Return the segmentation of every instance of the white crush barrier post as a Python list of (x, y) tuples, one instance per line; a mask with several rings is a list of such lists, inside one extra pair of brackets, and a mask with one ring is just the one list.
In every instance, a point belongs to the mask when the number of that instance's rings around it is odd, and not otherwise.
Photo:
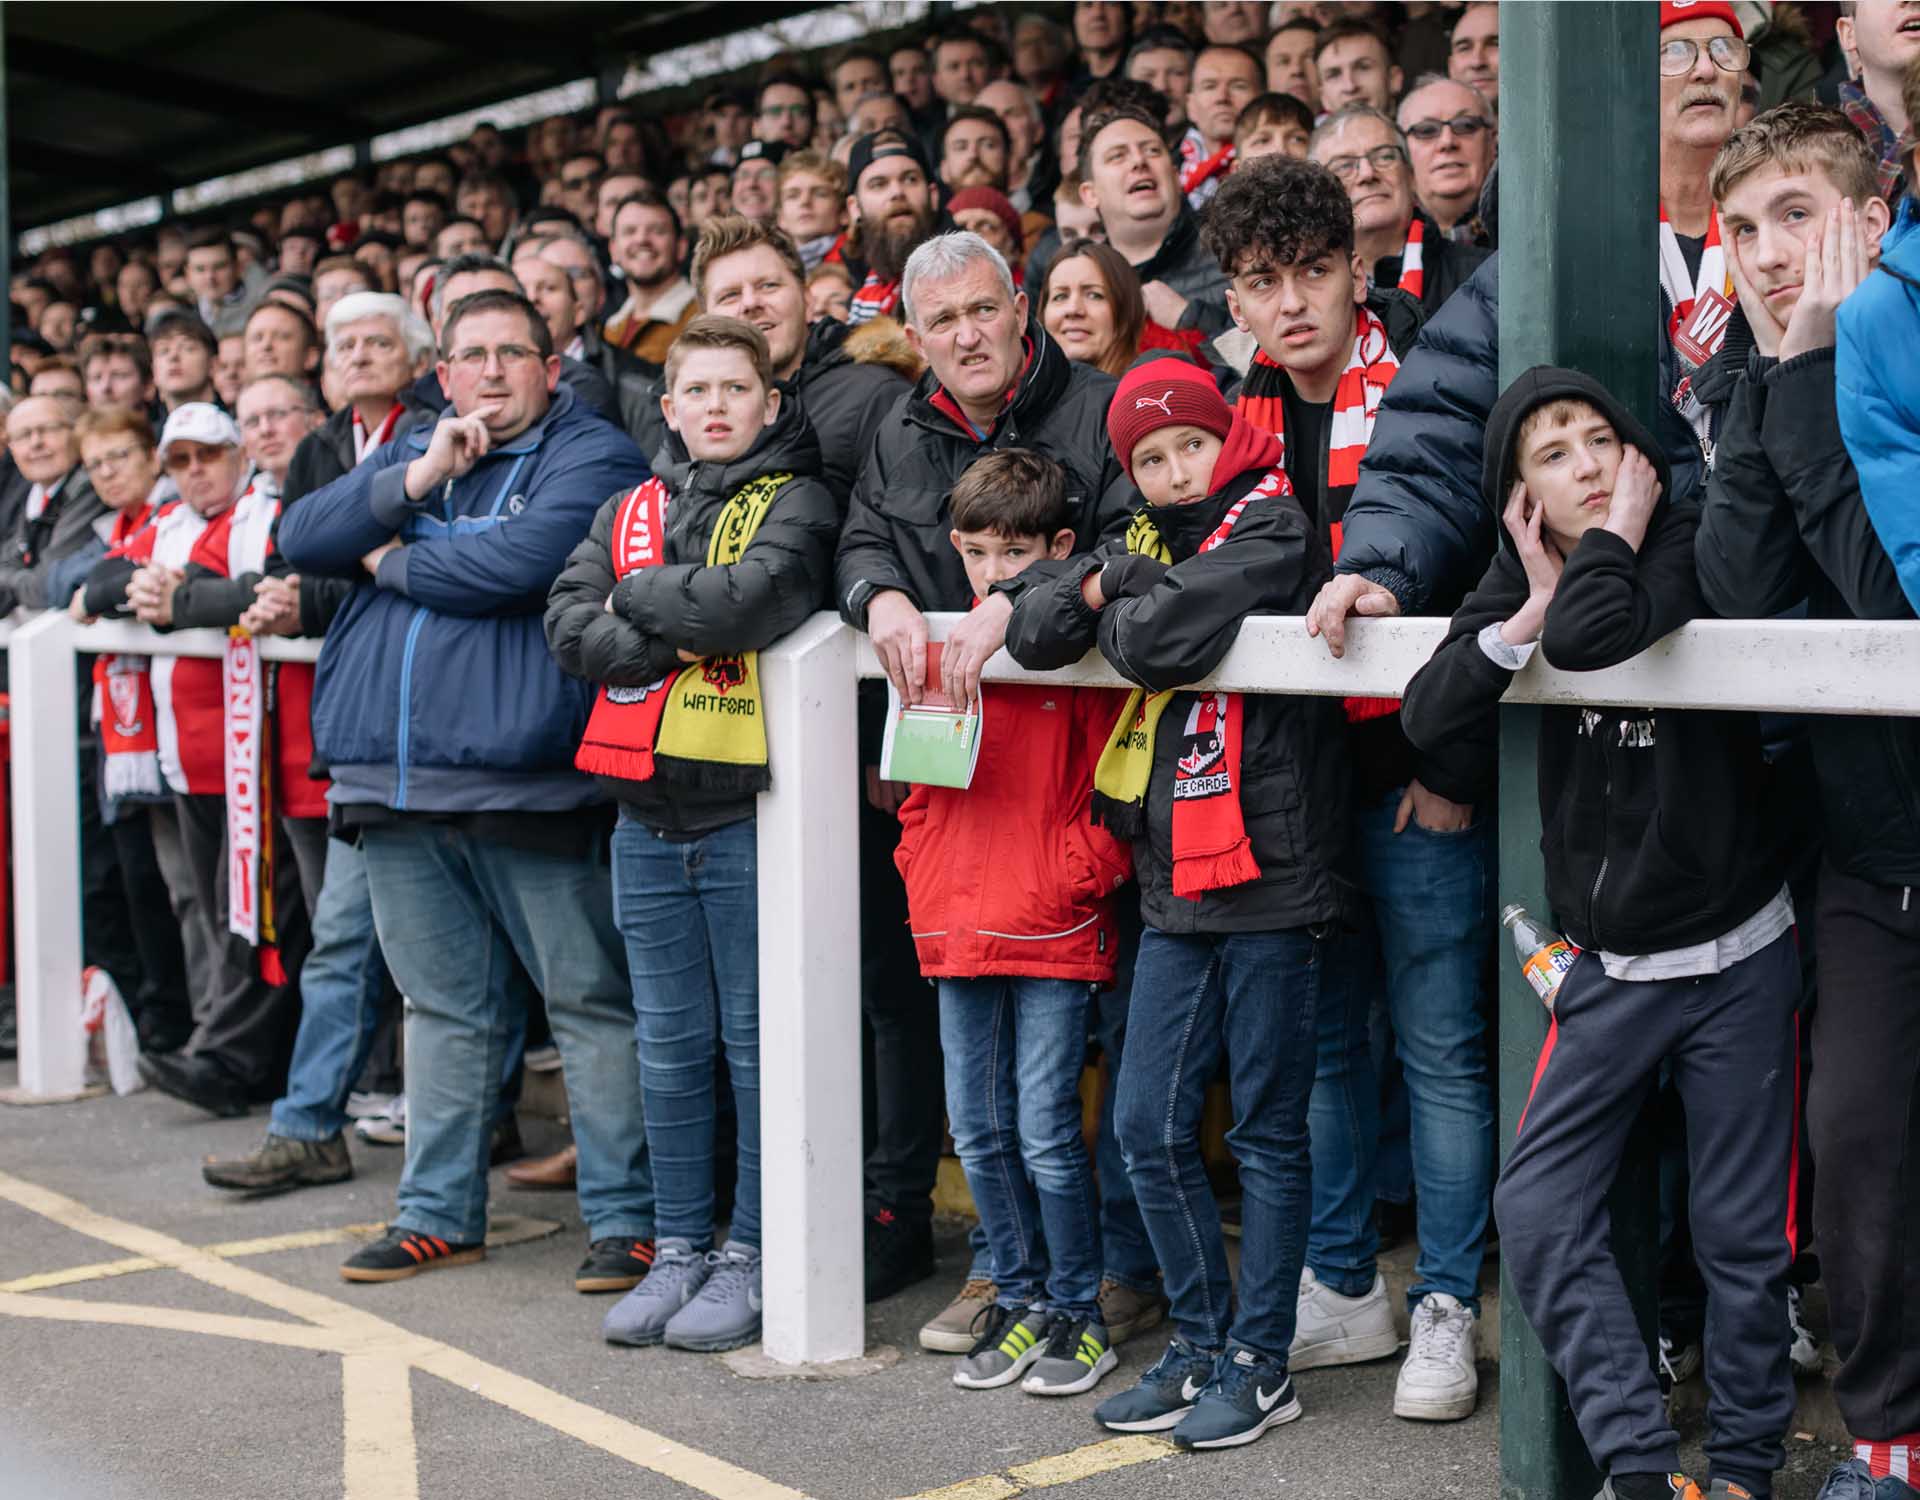
[(85, 1080), (86, 1039), (81, 1024), (81, 885), (79, 851), (79, 786), (76, 756), (77, 704), (75, 626), (63, 613), (49, 612), (16, 629), (9, 640), (9, 673), (15, 963), (20, 1089), (28, 1097), (61, 1098), (81, 1093)]
[(759, 799), (757, 815), (764, 1351), (770, 1360), (791, 1366), (854, 1359), (864, 1354), (859, 878), (854, 633), (830, 615), (816, 615), (759, 658), (773, 784)]

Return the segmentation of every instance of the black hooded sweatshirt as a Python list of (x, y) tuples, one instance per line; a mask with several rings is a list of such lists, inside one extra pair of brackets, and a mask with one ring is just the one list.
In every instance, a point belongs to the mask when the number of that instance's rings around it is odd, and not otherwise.
[[(663, 563), (616, 579), (612, 561), (611, 534), (625, 490), (607, 500), (551, 589), (544, 621), (549, 647), (560, 666), (573, 675), (606, 685), (646, 686), (681, 670), (678, 648), (703, 657), (757, 651), (774, 643), (826, 604), (840, 510), (820, 478), (821, 458), (815, 434), (796, 404), (784, 403), (776, 420), (739, 459), (723, 464), (694, 462), (677, 434), (670, 434), (656, 461), (656, 473), (669, 490)], [(602, 784), (634, 818), (672, 837), (689, 838), (754, 815), (754, 796), (602, 777)], [(782, 472), (794, 476), (778, 493), (737, 564), (706, 565), (711, 535), (727, 502), (753, 479)]]
[[(1556, 923), (1582, 948), (1640, 955), (1710, 941), (1744, 922), (1778, 893), (1785, 879), (1785, 862), (1767, 800), (1767, 776), (1757, 718), (1750, 713), (1549, 706), (1542, 711), (1538, 771), (1547, 893)], [(1539, 646), (1554, 667), (1573, 671), (1599, 670), (1629, 660), (1690, 619), (1712, 615), (1701, 596), (1693, 559), (1698, 509), (1657, 502), (1637, 555), (1622, 539), (1597, 527), (1586, 532), (1569, 555), (1546, 618)], [(1514, 675), (1488, 657), (1477, 641), (1482, 629), (1513, 616), (1531, 592), (1515, 547), (1503, 532), (1501, 550), (1479, 585), (1453, 617), (1446, 638), (1404, 694), (1401, 720), (1410, 740), (1446, 771), (1435, 790), (1460, 801), (1483, 801), (1490, 795), (1498, 764), (1496, 706)], [(1575, 371), (1536, 366), (1513, 383), (1495, 405), (1488, 424), (1482, 486), (1497, 512), (1516, 474), (1515, 441), (1526, 414), (1562, 398), (1583, 401), (1605, 413), (1621, 440), (1651, 458), (1664, 490), (1673, 481), (1668, 463), (1644, 425), (1596, 381)]]

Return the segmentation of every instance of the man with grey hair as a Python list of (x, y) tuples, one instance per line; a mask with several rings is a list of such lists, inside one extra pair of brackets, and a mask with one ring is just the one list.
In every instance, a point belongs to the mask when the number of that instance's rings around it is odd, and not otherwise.
[(1310, 140), (1309, 155), (1341, 181), (1353, 206), (1356, 250), (1374, 286), (1397, 286), (1419, 299), (1429, 318), (1487, 257), (1488, 251), (1448, 239), (1417, 204), (1406, 139), (1391, 118), (1367, 104), (1351, 104), (1334, 112), (1318, 124)]
[(1420, 76), (1398, 106), (1397, 123), (1408, 147), (1415, 192), (1421, 209), (1448, 238), (1475, 243), (1477, 203), (1495, 157), (1497, 124), (1493, 109), (1479, 89), (1434, 73)]
[(303, 440), (288, 471), (284, 499), (289, 503), (347, 473), (371, 451), (437, 415), (438, 407), (422, 400), (414, 390), (416, 378), (433, 367), (434, 336), (426, 321), (398, 294), (368, 291), (348, 294), (333, 304), (327, 316), (325, 358), (340, 405), (327, 421)]
[[(963, 566), (950, 541), (949, 493), (961, 475), (983, 453), (1016, 446), (1037, 451), (1064, 466), (1078, 548), (1088, 548), (1127, 511), (1131, 490), (1105, 436), (1105, 412), (1116, 382), (1088, 365), (1071, 363), (1030, 312), (1002, 257), (976, 234), (955, 231), (926, 239), (906, 260), (899, 289), (908, 338), (929, 369), (886, 413), (856, 481), (836, 560), (836, 599), (848, 623), (868, 632), (890, 680), (907, 703), (926, 698), (927, 611), (971, 611), (946, 641), (943, 672), (948, 692), (964, 698), (977, 693), (980, 667), (1001, 645), (1012, 603), (998, 594), (976, 606)], [(920, 986), (864, 983), (863, 1008), (874, 1037), (873, 1087), (877, 1136), (865, 1174), (867, 1296), (878, 1299), (932, 1273), (931, 1195), (943, 1137), (942, 1103), (927, 1085), (940, 1071), (937, 1013)], [(863, 905), (873, 908), (896, 881), (889, 864), (898, 829), (887, 784), (872, 780), (861, 827)]]

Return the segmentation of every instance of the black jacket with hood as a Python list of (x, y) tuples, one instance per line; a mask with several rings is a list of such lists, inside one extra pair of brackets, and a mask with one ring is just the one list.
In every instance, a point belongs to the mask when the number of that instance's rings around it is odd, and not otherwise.
[[(721, 465), (692, 461), (678, 435), (669, 434), (654, 469), (669, 491), (663, 563), (616, 578), (612, 562), (611, 536), (624, 491), (605, 502), (550, 591), (544, 625), (549, 646), (563, 670), (592, 682), (645, 687), (681, 670), (680, 648), (702, 657), (758, 651), (777, 641), (826, 603), (839, 510), (820, 478), (820, 452), (813, 431), (798, 408), (784, 403), (776, 420), (741, 458)], [(602, 784), (630, 814), (651, 828), (676, 836), (696, 835), (754, 815), (754, 798), (602, 777)], [(727, 502), (752, 480), (778, 473), (791, 474), (736, 564), (708, 566), (705, 561), (713, 530)]]
[[(1911, 620), (1914, 614), (1861, 499), (1858, 476), (1842, 438), (1836, 407), (1835, 352), (1832, 346), (1780, 361), (1754, 352), (1728, 387), (1695, 550), (1705, 599), (1728, 617), (1767, 617), (1803, 606), (1811, 619)], [(1822, 842), (1835, 866), (1858, 879), (1881, 885), (1920, 885), (1920, 719), (1808, 715), (1804, 721), (1820, 791)]]
[(848, 623), (865, 630), (868, 602), (876, 591), (900, 590), (922, 611), (970, 609), (974, 598), (961, 561), (950, 542), (949, 493), (966, 468), (984, 454), (1010, 447), (1031, 448), (1060, 463), (1068, 474), (1067, 495), (1078, 547), (1085, 549), (1128, 514), (1137, 498), (1107, 439), (1106, 410), (1117, 381), (1089, 366), (1071, 362), (1036, 321), (1026, 331), (1031, 355), (1012, 398), (991, 430), (978, 440), (961, 421), (931, 370), (898, 399), (882, 419), (856, 483), (835, 562), (835, 603)]
[[(1547, 706), (1541, 713), (1538, 776), (1548, 899), (1556, 922), (1580, 947), (1629, 954), (1656, 952), (1715, 939), (1753, 915), (1782, 888), (1786, 865), (1767, 802), (1767, 778), (1757, 717), (1748, 713)], [(1545, 621), (1540, 648), (1555, 668), (1597, 671), (1630, 659), (1688, 620), (1709, 614), (1693, 566), (1697, 505), (1657, 502), (1637, 554), (1624, 540), (1598, 527), (1585, 532), (1568, 557)], [(1469, 802), (1487, 798), (1498, 764), (1495, 708), (1514, 676), (1482, 651), (1478, 635), (1518, 611), (1531, 591), (1516, 550), (1503, 531), (1503, 545), (1483, 580), (1452, 618), (1447, 637), (1406, 689), (1401, 719), (1412, 742), (1453, 771), (1441, 793)], [(1672, 469), (1647, 429), (1597, 382), (1578, 372), (1538, 366), (1511, 384), (1489, 416), (1482, 488), (1489, 504), (1507, 491), (1514, 475), (1516, 437), (1525, 414), (1550, 401), (1577, 398), (1606, 413), (1621, 441), (1636, 447), (1654, 463), (1664, 490), (1672, 485)]]
[[(1041, 670), (1069, 666), (1095, 646), (1119, 674), (1153, 692), (1200, 680), (1219, 666), (1248, 614), (1302, 614), (1332, 570), (1325, 544), (1291, 495), (1255, 500), (1242, 515), (1225, 542), (1201, 555), (1197, 547), (1270, 467), (1265, 458), (1237, 471), (1202, 502), (1153, 509), (1152, 518), (1174, 562), (1163, 573), (1147, 568), (1151, 586), (1093, 612), (1080, 592), (1083, 578), (1126, 550), (1123, 537), (1108, 540), (1093, 555), (1035, 565), (1001, 588), (1016, 600), (1006, 639), (1008, 652), (1024, 667)], [(1182, 722), (1198, 696), (1179, 692), (1161, 717), (1146, 801), (1146, 832), (1132, 842), (1144, 922), (1160, 931), (1177, 934), (1276, 931), (1346, 920), (1356, 906), (1350, 843), (1350, 787), (1343, 711), (1337, 698), (1251, 694), (1245, 696), (1240, 806), (1261, 878), (1188, 900), (1172, 890), (1172, 791)], [(1253, 433), (1243, 419), (1235, 419), (1235, 433)]]

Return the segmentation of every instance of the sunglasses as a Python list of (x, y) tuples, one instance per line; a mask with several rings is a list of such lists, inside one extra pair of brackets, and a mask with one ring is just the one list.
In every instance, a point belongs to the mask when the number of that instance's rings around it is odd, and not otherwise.
[(187, 443), (177, 443), (169, 448), (164, 463), (169, 473), (181, 473), (196, 467), (212, 467), (222, 462), (229, 449), (223, 446), (209, 446)]
[(1468, 140), (1489, 128), (1490, 121), (1482, 116), (1463, 113), (1447, 120), (1427, 119), (1415, 122), (1405, 127), (1404, 134), (1410, 138), (1424, 142), (1435, 140), (1445, 131), (1450, 130), (1455, 137)]

